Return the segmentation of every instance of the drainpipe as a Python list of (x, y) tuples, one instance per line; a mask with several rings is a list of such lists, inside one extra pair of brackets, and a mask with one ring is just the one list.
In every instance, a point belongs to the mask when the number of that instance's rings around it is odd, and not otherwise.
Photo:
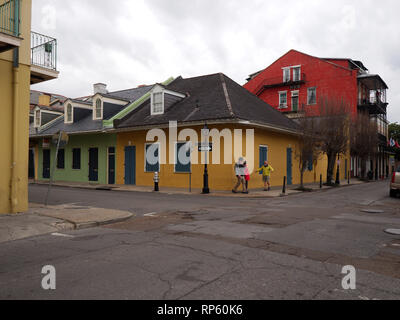
[(19, 92), (18, 94), (19, 84), (19, 49), (17, 48), (13, 50), (13, 54), (12, 91), (12, 110), (13, 108), (12, 115), (12, 163), (11, 170), (12, 168), (11, 189), (11, 205), (12, 213), (17, 213), (18, 201), (18, 174), (17, 170), (18, 168), (17, 164), (18, 154), (18, 108), (18, 100)]

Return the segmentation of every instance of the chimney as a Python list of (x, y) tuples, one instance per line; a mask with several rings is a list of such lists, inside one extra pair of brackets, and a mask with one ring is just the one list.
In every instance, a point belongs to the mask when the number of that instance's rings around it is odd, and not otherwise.
[(107, 85), (103, 83), (97, 83), (93, 85), (94, 93), (94, 95), (98, 93), (102, 94), (106, 94), (108, 93), (107, 89)]

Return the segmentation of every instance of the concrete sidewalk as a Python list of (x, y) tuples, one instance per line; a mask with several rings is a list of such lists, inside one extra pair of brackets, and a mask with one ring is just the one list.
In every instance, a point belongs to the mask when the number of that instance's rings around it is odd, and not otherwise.
[[(232, 197), (255, 198), (272, 198), (286, 196), (301, 193), (305, 191), (298, 191), (299, 185), (293, 185), (287, 187), (285, 194), (282, 194), (282, 187), (272, 187), (270, 191), (267, 192), (262, 189), (250, 189), (249, 194), (243, 194), (239, 192), (234, 195), (231, 191), (211, 190), (211, 193), (207, 196)], [(145, 186), (123, 185), (105, 185), (74, 182), (54, 182), (53, 186), (99, 190), (134, 192), (154, 192), (153, 187)], [(173, 194), (192, 195), (201, 194), (201, 189), (192, 189), (190, 193), (188, 189), (180, 188), (163, 187), (161, 184), (159, 193), (164, 194)], [(305, 186), (310, 192), (314, 192), (331, 189), (337, 187), (323, 186), (321, 190), (319, 183), (314, 183), (310, 184), (305, 184)], [(358, 179), (350, 179), (350, 185), (347, 180), (341, 181), (341, 187), (367, 183)], [(30, 184), (37, 184), (48, 185), (48, 182), (40, 181), (30, 181)]]
[(133, 217), (132, 213), (125, 211), (107, 209), (90, 207), (79, 207), (72, 204), (55, 206), (47, 206), (31, 203), (28, 212), (19, 214), (0, 215), (0, 243), (21, 239), (44, 234), (61, 232), (69, 230), (89, 228), (123, 221)]

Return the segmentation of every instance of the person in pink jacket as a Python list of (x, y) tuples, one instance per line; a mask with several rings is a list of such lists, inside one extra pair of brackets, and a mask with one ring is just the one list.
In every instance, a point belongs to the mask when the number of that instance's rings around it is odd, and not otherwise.
[(246, 162), (244, 162), (245, 168), (244, 172), (245, 174), (245, 182), (246, 192), (244, 193), (249, 193), (248, 184), (250, 180), (250, 173)]

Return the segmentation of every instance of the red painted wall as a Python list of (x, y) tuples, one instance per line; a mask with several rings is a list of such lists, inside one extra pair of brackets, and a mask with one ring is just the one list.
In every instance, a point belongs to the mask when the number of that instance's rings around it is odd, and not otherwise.
[[(303, 104), (305, 108), (304, 112), (315, 114), (318, 109), (318, 105), (307, 105), (307, 88), (313, 87), (317, 87), (317, 104), (320, 96), (326, 96), (336, 98), (343, 98), (350, 104), (351, 110), (354, 114), (357, 110), (357, 96), (358, 92), (357, 81), (357, 70), (352, 70), (348, 68), (299, 52), (295, 50), (291, 50), (268, 67), (254, 78), (244, 85), (246, 89), (255, 94), (256, 94), (262, 83), (267, 79), (275, 78), (280, 79), (283, 83), (283, 72), (282, 68), (287, 67), (301, 65), (301, 73), (306, 75), (306, 83), (301, 85), (299, 89), (294, 89), (289, 86), (283, 86), (265, 89), (258, 97), (263, 100), (275, 108), (283, 112), (287, 111), (291, 111), (291, 91), (299, 90), (299, 105), (301, 109)], [(279, 109), (279, 91), (287, 91), (288, 105), (288, 109)], [(346, 61), (343, 65), (349, 65)]]

